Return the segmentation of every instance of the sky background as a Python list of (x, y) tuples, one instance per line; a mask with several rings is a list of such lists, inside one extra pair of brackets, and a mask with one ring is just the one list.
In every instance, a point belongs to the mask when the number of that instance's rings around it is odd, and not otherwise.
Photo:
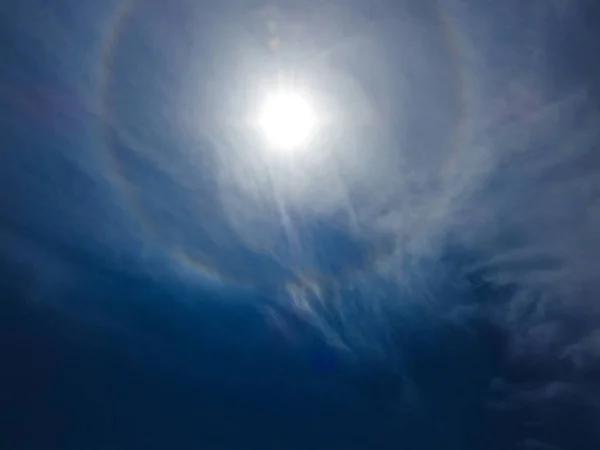
[[(598, 262), (600, 257), (598, 63), (600, 8), (591, 0), (298, 1), (25, 0), (0, 4), (0, 447), (4, 449), (416, 449), (596, 449), (600, 443), (600, 324)], [(283, 76), (310, 90), (330, 121), (306, 153), (279, 156), (265, 150), (246, 120), (264, 88)]]

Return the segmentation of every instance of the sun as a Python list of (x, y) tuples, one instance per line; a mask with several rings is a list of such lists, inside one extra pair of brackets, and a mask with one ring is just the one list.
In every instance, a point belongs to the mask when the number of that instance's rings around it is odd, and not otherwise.
[(267, 96), (260, 112), (258, 122), (259, 127), (269, 145), (274, 148), (281, 151), (295, 151), (306, 146), (314, 134), (316, 122), (316, 115), (308, 96), (304, 95), (300, 92), (282, 90), (271, 93)]

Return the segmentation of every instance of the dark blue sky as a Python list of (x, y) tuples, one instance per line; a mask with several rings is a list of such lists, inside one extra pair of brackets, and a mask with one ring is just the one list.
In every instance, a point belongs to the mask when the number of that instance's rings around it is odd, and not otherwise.
[[(598, 8), (593, 1), (311, 1), (24, 0), (0, 5), (0, 448), (5, 449), (408, 449), (596, 449), (600, 443), (600, 356), (598, 167)], [(263, 86), (283, 78), (311, 89), (328, 121), (305, 155), (270, 154), (245, 121)]]

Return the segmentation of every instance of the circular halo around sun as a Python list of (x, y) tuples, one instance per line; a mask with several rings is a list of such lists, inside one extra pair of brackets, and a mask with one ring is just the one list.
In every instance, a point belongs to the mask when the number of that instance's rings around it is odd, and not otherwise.
[(279, 90), (268, 95), (265, 99), (259, 114), (258, 123), (260, 129), (269, 146), (281, 151), (294, 151), (306, 146), (315, 133), (316, 115), (308, 97), (299, 92), (283, 90)]

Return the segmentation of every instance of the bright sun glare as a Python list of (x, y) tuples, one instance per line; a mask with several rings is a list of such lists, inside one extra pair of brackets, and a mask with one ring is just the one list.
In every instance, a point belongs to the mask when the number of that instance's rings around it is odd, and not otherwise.
[(316, 121), (315, 113), (307, 97), (299, 93), (290, 91), (280, 91), (271, 94), (266, 99), (259, 117), (259, 126), (269, 145), (279, 150), (286, 151), (293, 151), (305, 146), (313, 135)]

